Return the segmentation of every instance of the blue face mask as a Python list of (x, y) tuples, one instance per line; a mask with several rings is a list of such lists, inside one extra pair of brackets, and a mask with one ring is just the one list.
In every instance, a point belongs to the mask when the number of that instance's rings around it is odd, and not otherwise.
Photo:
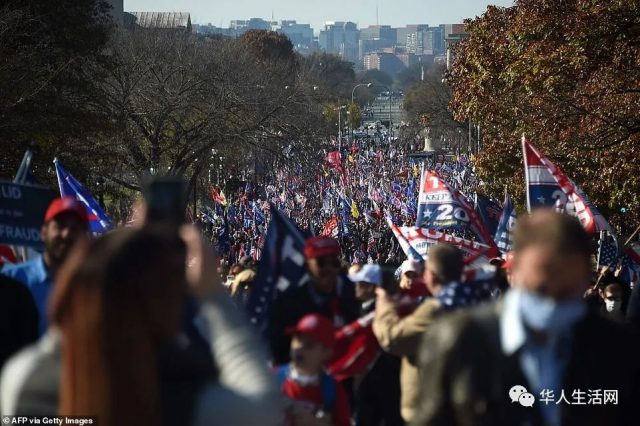
[(525, 324), (532, 329), (537, 331), (554, 332), (564, 331), (571, 327), (586, 314), (586, 306), (581, 298), (577, 298), (564, 301), (558, 301), (550, 297), (542, 296), (526, 290), (521, 290), (519, 307), (522, 319)]

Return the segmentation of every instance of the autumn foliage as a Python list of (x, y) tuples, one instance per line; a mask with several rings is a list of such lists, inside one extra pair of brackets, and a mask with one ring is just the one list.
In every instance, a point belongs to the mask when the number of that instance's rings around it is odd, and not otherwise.
[[(640, 0), (517, 0), (511, 8), (489, 7), (481, 17), (465, 22), (470, 37), (455, 47), (455, 62), (447, 77), (452, 89), (451, 108), (457, 120), (471, 120), (483, 127), (483, 149), (477, 160), (478, 171), (495, 196), (503, 193), (505, 184), (511, 192), (522, 197), (524, 190), (522, 159), (519, 142), (523, 132), (546, 154), (563, 168), (605, 214), (627, 232), (640, 217)], [(628, 211), (623, 218), (619, 210), (624, 207)]]

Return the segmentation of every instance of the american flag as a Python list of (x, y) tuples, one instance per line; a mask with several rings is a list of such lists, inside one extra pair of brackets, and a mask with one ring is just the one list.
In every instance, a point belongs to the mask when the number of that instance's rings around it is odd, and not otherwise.
[(370, 254), (376, 251), (376, 240), (374, 239), (372, 234), (371, 233), (368, 241), (367, 250)]
[(446, 285), (437, 297), (442, 304), (444, 309), (448, 311), (471, 306), (491, 299), (491, 284), (488, 280), (481, 282), (468, 282), (460, 283), (456, 282)]
[(256, 245), (253, 245), (252, 247), (251, 245), (250, 256), (256, 261), (260, 260), (262, 249)]
[(617, 244), (613, 239), (605, 235), (603, 235), (599, 242), (598, 263), (600, 267), (607, 267), (614, 268), (617, 266), (619, 257)]

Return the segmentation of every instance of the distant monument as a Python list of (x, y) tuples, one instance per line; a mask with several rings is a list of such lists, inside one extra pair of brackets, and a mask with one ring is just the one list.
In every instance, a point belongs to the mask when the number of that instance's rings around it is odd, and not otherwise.
[(424, 146), (423, 151), (428, 152), (430, 152), (435, 151), (435, 147), (433, 145), (431, 137), (431, 129), (430, 127), (426, 127), (423, 131), (424, 137)]

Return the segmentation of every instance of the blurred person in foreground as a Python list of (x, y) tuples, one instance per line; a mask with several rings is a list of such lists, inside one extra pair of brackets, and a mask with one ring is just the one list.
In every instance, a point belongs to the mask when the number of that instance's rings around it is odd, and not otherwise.
[(342, 327), (358, 318), (359, 305), (355, 296), (355, 290), (353, 284), (341, 276), (341, 265), (339, 257), (341, 252), (339, 242), (331, 237), (317, 236), (307, 239), (304, 249), (304, 253), (309, 277), (309, 281), (302, 283), (291, 283), (298, 286), (282, 295), (273, 305), (271, 312), (269, 332), (274, 364), (284, 364), (290, 361), (290, 336), (285, 332), (288, 328), (295, 326), (302, 317), (311, 313), (316, 313), (327, 317), (336, 328)]
[(252, 290), (253, 281), (255, 280), (256, 272), (251, 269), (246, 269), (235, 276), (231, 288), (230, 295), (236, 305), (240, 308), (244, 308), (246, 305)]
[(25, 346), (37, 340), (38, 336), (38, 313), (34, 302), (30, 292), (23, 284), (0, 273), (0, 370), (7, 359), (14, 353)]
[(77, 241), (85, 239), (88, 235), (88, 220), (85, 207), (81, 202), (71, 197), (64, 197), (53, 200), (47, 209), (41, 231), (41, 237), (44, 243), (44, 253), (28, 261), (13, 265), (5, 265), (1, 273), (20, 282), (28, 288), (31, 293), (38, 312), (38, 332), (41, 336), (47, 328), (47, 314), (46, 309), (48, 301), (56, 275)]
[[(404, 420), (408, 422), (413, 418), (415, 404), (418, 396), (418, 374), (416, 360), (419, 344), (423, 334), (430, 326), (443, 308), (441, 300), (437, 297), (430, 297), (426, 299), (409, 315), (401, 317), (392, 297), (382, 288), (377, 288), (376, 314), (373, 324), (373, 331), (378, 340), (381, 347), (392, 354), (402, 358), (400, 378), (401, 390), (401, 413)], [(430, 248), (424, 274), (424, 281), (429, 292), (437, 296), (460, 281), (464, 264), (462, 252), (454, 246), (443, 244), (437, 244)]]
[(291, 348), (291, 362), (276, 369), (281, 390), (287, 401), (285, 426), (347, 426), (351, 425), (349, 402), (344, 388), (340, 386), (334, 377), (325, 370), (324, 366), (332, 356), (334, 344), (334, 328), (329, 318), (316, 314), (309, 314), (300, 319), (296, 325), (287, 330), (288, 334), (292, 335)]
[[(415, 406), (416, 412), (412, 425), (582, 425), (637, 425), (637, 411), (632, 405), (639, 401), (638, 387), (640, 383), (637, 338), (630, 329), (588, 310), (582, 296), (590, 281), (590, 238), (577, 219), (548, 210), (539, 210), (518, 220), (514, 233), (514, 253), (511, 268), (513, 288), (499, 302), (450, 316), (435, 324), (424, 336), (419, 357), (421, 392)], [(616, 390), (618, 399), (617, 404), (587, 404), (593, 390)], [(522, 405), (517, 395), (512, 399), (513, 386), (522, 386), (530, 393), (527, 397), (534, 406)]]
[[(181, 238), (176, 233), (150, 228), (118, 230), (78, 246), (58, 275), (50, 306), (51, 328), (37, 344), (24, 350), (7, 362), (0, 381), (0, 409), (4, 414), (96, 416), (101, 425), (129, 424), (144, 425), (178, 424), (201, 425), (216, 423), (228, 425), (275, 424), (280, 416), (278, 393), (265, 363), (266, 356), (257, 345), (252, 328), (231, 303), (216, 271), (215, 253), (204, 242), (194, 227), (182, 227)], [(215, 364), (185, 343), (180, 334), (183, 302), (188, 292), (199, 301), (201, 315), (205, 318)]]

